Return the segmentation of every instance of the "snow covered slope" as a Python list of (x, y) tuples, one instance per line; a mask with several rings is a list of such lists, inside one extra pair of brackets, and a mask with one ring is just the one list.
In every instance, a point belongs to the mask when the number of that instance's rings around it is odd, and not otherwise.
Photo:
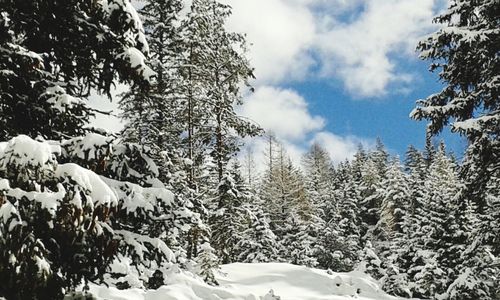
[(172, 276), (168, 285), (155, 290), (144, 291), (136, 289), (120, 291), (116, 289), (99, 286), (91, 286), (91, 293), (102, 299), (123, 300), (127, 299), (138, 300), (163, 300), (167, 299), (184, 300), (218, 300), (223, 299), (246, 300), (267, 300), (280, 299), (271, 297), (269, 291), (273, 290), (275, 295), (281, 297), (281, 300), (342, 300), (353, 299), (354, 294), (358, 300), (395, 300), (399, 298), (389, 296), (382, 292), (376, 283), (366, 275), (358, 272), (329, 274), (325, 271), (287, 264), (272, 263), (266, 264), (248, 264), (236, 263), (222, 266), (221, 274), (217, 275), (220, 286), (214, 287), (207, 285), (198, 279), (183, 273)]

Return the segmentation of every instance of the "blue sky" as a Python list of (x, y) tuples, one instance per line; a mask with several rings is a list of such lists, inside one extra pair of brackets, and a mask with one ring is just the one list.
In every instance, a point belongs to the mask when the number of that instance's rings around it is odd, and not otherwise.
[[(354, 135), (371, 139), (380, 137), (388, 148), (395, 154), (403, 155), (410, 143), (422, 149), (425, 139), (426, 122), (410, 119), (409, 114), (414, 107), (417, 99), (421, 99), (439, 90), (441, 86), (436, 75), (427, 72), (427, 63), (418, 61), (412, 64), (415, 72), (421, 79), (415, 81), (411, 92), (403, 93), (390, 93), (380, 97), (360, 98), (352, 95), (344, 89), (339, 80), (307, 80), (303, 82), (291, 84), (287, 87), (295, 90), (307, 99), (311, 113), (322, 117), (327, 120), (325, 129), (342, 136)], [(444, 140), (450, 150), (460, 153), (465, 146), (465, 141), (456, 134), (452, 134), (448, 130), (434, 139), (435, 143)]]
[[(425, 140), (425, 122), (410, 120), (409, 115), (416, 101), (438, 91), (441, 87), (436, 74), (428, 72), (429, 62), (421, 61), (415, 49), (419, 40), (438, 29), (431, 19), (446, 7), (448, 0), (224, 0), (234, 8), (229, 24), (231, 30), (246, 33), (251, 46), (249, 56), (256, 69), (256, 93), (247, 97), (245, 105), (240, 110), (242, 114), (256, 121), (266, 129), (273, 132), (288, 146), (290, 155), (298, 161), (311, 143), (315, 141), (325, 145), (335, 163), (353, 156), (359, 142), (366, 147), (373, 146), (375, 139), (379, 136), (393, 154), (403, 155), (410, 143), (422, 148)], [(461, 138), (446, 131), (436, 141), (444, 139), (450, 149), (460, 153), (465, 145)], [(250, 145), (256, 153), (262, 152), (262, 142), (252, 141)]]

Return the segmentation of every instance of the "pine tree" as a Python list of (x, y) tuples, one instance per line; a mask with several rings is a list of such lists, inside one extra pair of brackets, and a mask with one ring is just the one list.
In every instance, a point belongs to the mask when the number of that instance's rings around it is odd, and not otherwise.
[[(412, 146), (410, 146), (406, 152), (405, 165), (405, 170), (409, 176), (408, 177), (408, 182), (410, 193), (410, 200), (409, 207), (410, 215), (413, 216), (416, 214), (416, 211), (422, 208), (422, 199), (426, 191), (424, 185), (425, 179), (427, 175), (427, 164), (425, 159), (422, 153)], [(410, 221), (411, 218), (407, 220)]]
[(186, 49), (187, 60), (180, 70), (189, 83), (188, 90), (188, 118), (197, 117), (200, 121), (189, 121), (188, 139), (193, 139), (193, 129), (203, 134), (209, 143), (209, 152), (216, 164), (217, 176), (220, 181), (230, 159), (239, 148), (237, 137), (254, 136), (260, 133), (259, 128), (236, 114), (234, 107), (242, 104), (241, 85), (249, 85), (249, 81), (253, 76), (253, 71), (245, 55), (246, 51), (246, 44), (245, 37), (241, 34), (226, 31), (225, 23), (231, 12), (230, 6), (221, 4), (213, 0), (196, 0), (192, 2), (191, 9), (183, 25), (183, 39), (187, 40)]
[(62, 298), (66, 290), (73, 289), (84, 280), (94, 280), (103, 274), (113, 255), (106, 249), (113, 245), (112, 234), (106, 225), (110, 209), (116, 206), (117, 199), (112, 190), (94, 173), (76, 165), (59, 165), (55, 154), (61, 150), (58, 146), (35, 141), (26, 136), (22, 135), (8, 141), (0, 152), (0, 217), (0, 278), (3, 282), (0, 286), (0, 295), (9, 299), (29, 299)]
[(430, 167), (429, 174), (424, 186), (428, 191), (423, 200), (424, 205), (419, 224), (420, 231), (414, 233), (412, 240), (416, 248), (416, 254), (408, 271), (416, 280), (413, 296), (422, 297), (433, 297), (443, 292), (449, 283), (449, 275), (448, 271), (457, 266), (461, 246), (456, 236), (458, 223), (457, 217), (458, 209), (458, 198), (461, 186), (455, 167), (446, 155), (444, 147), (441, 146), (437, 153)]
[[(105, 184), (118, 196), (117, 204), (113, 212), (109, 213), (110, 226), (113, 230), (113, 238), (116, 243), (113, 248), (115, 259), (112, 265), (122, 267), (108, 269), (103, 281), (121, 288), (150, 286), (151, 277), (156, 277), (157, 284), (163, 284), (163, 279), (168, 277), (168, 273), (173, 265), (182, 265), (186, 260), (186, 250), (182, 241), (190, 228), (200, 223), (199, 215), (193, 212), (191, 207), (181, 198), (174, 196), (158, 178), (159, 169), (150, 156), (150, 149), (136, 144), (125, 143), (123, 140), (94, 134), (89, 134), (85, 136), (68, 140), (62, 143), (62, 155), (60, 161), (70, 164), (77, 164), (85, 167), (100, 175)], [(125, 274), (123, 270), (129, 270)]]
[(378, 191), (380, 194), (382, 199), (380, 219), (379, 227), (387, 239), (392, 240), (396, 235), (403, 234), (404, 226), (403, 224), (405, 220), (409, 215), (408, 212), (410, 205), (410, 195), (407, 177), (403, 172), (398, 158), (396, 158), (390, 165), (387, 174), (387, 178), (383, 181), (382, 185), (384, 188)]
[(18, 136), (0, 147), (1, 216), (0, 221), (0, 276), (3, 283), (0, 288), (0, 295), (13, 299), (59, 299), (83, 282), (105, 282), (121, 287), (144, 287), (151, 283), (151, 278), (160, 274), (163, 279), (167, 277), (172, 266), (182, 263), (185, 256), (178, 239), (180, 234), (186, 231), (197, 216), (176, 199), (157, 179), (158, 170), (145, 150), (138, 146), (127, 144), (115, 139), (94, 134), (60, 142), (37, 142), (26, 136)]
[(338, 220), (335, 220), (338, 227), (338, 233), (337, 237), (339, 242), (335, 243), (339, 248), (334, 251), (336, 261), (340, 260), (340, 264), (335, 268), (331, 268), (335, 271), (351, 271), (358, 262), (359, 256), (361, 249), (361, 221), (359, 217), (359, 210), (358, 205), (359, 195), (359, 191), (356, 187), (357, 183), (354, 179), (355, 174), (348, 162), (339, 166), (336, 173), (336, 179), (338, 182), (338, 187), (335, 191), (335, 195), (338, 205)]
[(382, 267), (382, 262), (376, 253), (371, 243), (372, 242), (367, 241), (362, 251), (362, 254), (360, 258), (360, 263), (357, 270), (370, 275), (375, 279), (379, 279), (383, 277), (385, 272)]
[(380, 139), (377, 139), (376, 150), (367, 153), (360, 147), (352, 163), (353, 180), (356, 181), (356, 185), (358, 197), (358, 207), (360, 208), (361, 228), (361, 235), (366, 239), (370, 239), (373, 234), (374, 227), (379, 222), (381, 205), (381, 199), (378, 191), (381, 186), (382, 180), (384, 180), (386, 175), (388, 155)]

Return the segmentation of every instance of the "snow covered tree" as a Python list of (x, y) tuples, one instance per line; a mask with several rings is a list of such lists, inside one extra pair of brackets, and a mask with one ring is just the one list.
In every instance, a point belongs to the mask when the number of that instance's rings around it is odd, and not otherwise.
[(118, 200), (112, 189), (106, 185), (98, 175), (91, 171), (75, 164), (58, 164), (57, 156), (61, 151), (60, 146), (36, 141), (22, 135), (0, 144), (0, 281), (0, 295), (12, 299), (62, 299), (65, 293), (85, 281), (94, 281), (103, 276), (107, 266), (115, 256), (114, 247), (113, 232), (108, 223), (110, 213), (118, 204)]
[(377, 139), (377, 143), (376, 147), (373, 151), (367, 152), (360, 146), (351, 164), (352, 181), (355, 186), (358, 199), (359, 216), (361, 221), (360, 228), (362, 237), (366, 239), (372, 239), (374, 226), (379, 222), (381, 205), (381, 196), (378, 192), (386, 175), (388, 155), (380, 139)]
[(84, 100), (92, 89), (108, 95), (115, 80), (140, 83), (148, 80), (154, 74), (144, 63), (144, 56), (149, 50), (145, 41), (141, 22), (129, 1), (105, 1), (91, 2), (79, 0), (64, 1), (52, 0), (50, 1), (32, 1), (24, 3), (17, 1), (3, 1), (0, 5), (0, 67), (3, 71), (0, 75), (0, 140), (4, 140), (19, 134), (25, 134), (33, 137), (40, 136), (53, 139), (82, 134), (89, 117), (93, 113)]
[(305, 181), (307, 193), (314, 207), (315, 213), (317, 215), (326, 220), (326, 206), (334, 202), (333, 195), (333, 186), (332, 181), (333, 177), (332, 170), (334, 168), (328, 153), (321, 145), (314, 143), (308, 152), (303, 156), (302, 161), (305, 173)]
[(216, 281), (214, 272), (216, 272), (219, 268), (219, 260), (216, 254), (215, 255), (215, 250), (211, 247), (209, 243), (202, 243), (200, 247), (200, 254), (196, 259), (198, 263), (198, 269), (199, 267), (198, 273), (204, 280), (206, 282), (212, 285), (218, 285), (218, 282)]
[(445, 299), (498, 299), (499, 292), (498, 277), (500, 273), (498, 265), (500, 261), (499, 258), (492, 255), (491, 248), (488, 244), (483, 241), (486, 235), (482, 233), (481, 222), (478, 218), (477, 210), (474, 204), (470, 201), (466, 201), (461, 206), (457, 216), (457, 229), (455, 233), (456, 244), (453, 249), (461, 253), (454, 265), (453, 270), (450, 275), (450, 282), (445, 291), (440, 294), (440, 298)]
[[(410, 184), (413, 180), (413, 206), (403, 224), (403, 233), (394, 239), (393, 258), (389, 263), (398, 271), (394, 280), (387, 280), (384, 284), (384, 289), (393, 291), (401, 296), (426, 297), (441, 299), (495, 299), (497, 291), (494, 282), (498, 274), (497, 259), (492, 253), (491, 241), (485, 242), (493, 235), (485, 234), (485, 228), (492, 228), (491, 223), (481, 221), (485, 216), (479, 213), (477, 207), (469, 200), (464, 198), (462, 182), (458, 178), (457, 169), (451, 158), (446, 155), (445, 146), (441, 144), (438, 150), (434, 152), (429, 174), (425, 175), (426, 168), (421, 155), (414, 151), (411, 167)], [(409, 290), (401, 288), (409, 286)], [(424, 186), (419, 188), (419, 183)]]
[(175, 150), (180, 150), (181, 136), (184, 129), (179, 119), (177, 108), (182, 100), (180, 92), (181, 78), (178, 73), (180, 57), (180, 42), (179, 15), (183, 4), (178, 0), (164, 0), (160, 1), (149, 1), (145, 2), (139, 13), (144, 21), (146, 39), (150, 47), (150, 66), (157, 74), (147, 90), (137, 87), (123, 94), (120, 100), (121, 118), (127, 122), (123, 133), (127, 141), (139, 143), (152, 149), (156, 163), (160, 165), (162, 158), (162, 152), (172, 156)]
[(384, 270), (384, 276), (380, 280), (383, 290), (390, 294), (404, 297), (411, 297), (411, 291), (409, 285), (408, 275), (404, 271), (406, 270), (398, 268), (398, 265), (393, 263), (396, 258), (396, 254), (394, 254), (386, 260)]
[(260, 196), (263, 202), (263, 209), (269, 216), (269, 225), (280, 243), (279, 255), (282, 260), (299, 264), (306, 261), (310, 265), (315, 265), (315, 247), (318, 229), (322, 220), (317, 215), (318, 212), (307, 193), (304, 178), (300, 171), (293, 164), (287, 155), (283, 145), (278, 144), (271, 136), (269, 139), (269, 156), (268, 168), (264, 176), (260, 193)]
[(368, 274), (375, 279), (379, 279), (383, 277), (385, 272), (382, 268), (382, 262), (379, 258), (374, 249), (371, 242), (367, 241), (362, 251), (362, 254), (360, 258), (360, 262), (357, 270)]
[(426, 191), (424, 185), (425, 179), (427, 175), (427, 164), (425, 159), (422, 153), (414, 147), (410, 146), (407, 151), (405, 159), (404, 168), (408, 175), (408, 183), (410, 195), (409, 211), (411, 216), (415, 215), (416, 211), (422, 207), (422, 198)]
[(125, 143), (119, 139), (107, 137), (95, 134), (88, 135), (64, 141), (61, 161), (82, 165), (100, 175), (105, 184), (116, 194), (118, 199), (116, 207), (109, 217), (115, 243), (115, 250), (116, 258), (104, 278), (106, 282), (121, 287), (145, 287), (152, 277), (161, 274), (160, 278), (166, 278), (169, 271), (183, 265), (186, 260), (186, 251), (183, 241), (189, 229), (200, 224), (199, 215), (194, 213), (191, 206), (180, 198), (173, 195), (158, 178), (159, 172), (158, 168), (154, 162), (149, 156), (149, 149), (136, 144)]
[(237, 261), (249, 263), (273, 262), (278, 260), (278, 246), (275, 234), (270, 230), (266, 215), (259, 206), (250, 208), (247, 212), (249, 220), (249, 227), (241, 232), (241, 238), (239, 242), (236, 246), (236, 248), (238, 255)]
[(458, 0), (450, 2), (448, 10), (433, 20), (444, 26), (418, 45), (422, 58), (433, 61), (431, 71), (440, 70), (439, 77), (444, 84), (443, 90), (418, 102), (418, 106), (412, 113), (412, 117), (419, 120), (426, 119), (430, 121), (428, 128), (430, 134), (437, 134), (446, 126), (451, 124), (453, 130), (465, 136), (469, 140), (464, 171), (468, 184), (469, 197), (474, 197), (481, 212), (485, 204), (481, 195), (491, 172), (498, 167), (500, 149), (498, 136), (500, 132), (498, 124), (500, 101), (500, 82), (498, 76), (500, 61), (498, 54), (500, 50), (500, 31), (498, 27), (500, 12), (498, 1), (484, 1)]
[(215, 210), (210, 218), (210, 225), (212, 229), (212, 237), (211, 244), (217, 251), (218, 255), (221, 259), (221, 262), (225, 264), (234, 262), (237, 255), (235, 252), (236, 245), (240, 242), (244, 228), (245, 216), (244, 206), (249, 202), (251, 197), (248, 189), (241, 175), (240, 167), (238, 163), (233, 163), (233, 165), (226, 171), (218, 187), (217, 209)]
[(249, 81), (253, 76), (253, 71), (246, 57), (246, 40), (242, 34), (227, 31), (225, 24), (231, 13), (231, 7), (214, 0), (194, 0), (191, 5), (189, 13), (182, 23), (183, 54), (184, 58), (181, 62), (180, 73), (186, 83), (184, 93), (186, 100), (184, 104), (186, 107), (184, 117), (187, 123), (188, 143), (188, 149), (190, 153), (196, 150), (195, 139), (201, 139), (216, 165), (218, 180), (221, 180), (229, 161), (239, 148), (239, 137), (254, 136), (260, 132), (258, 127), (237, 115), (234, 108), (242, 103), (241, 86), (249, 86)]
[(387, 174), (387, 178), (382, 183), (383, 189), (379, 190), (382, 199), (380, 217), (380, 221), (378, 225), (379, 229), (384, 233), (385, 238), (391, 240), (398, 234), (403, 234), (403, 223), (408, 216), (408, 210), (410, 202), (410, 194), (406, 174), (403, 173), (399, 160), (396, 158), (390, 165)]
[(294, 218), (300, 218), (306, 221), (313, 211), (311, 202), (306, 193), (303, 177), (287, 155), (283, 145), (279, 145), (279, 149), (270, 160), (271, 164), (264, 177), (261, 192), (261, 196), (262, 200), (265, 204), (265, 210), (269, 215), (271, 228), (276, 235), (280, 238), (284, 236), (285, 229), (287, 222), (292, 222)]
[[(498, 123), (500, 103), (499, 99), (500, 83), (498, 79), (500, 39), (500, 32), (498, 28), (498, 20), (500, 16), (500, 7), (497, 1), (481, 1), (457, 0), (450, 3), (448, 10), (436, 18), (436, 22), (445, 26), (418, 45), (422, 58), (432, 60), (433, 64), (431, 70), (440, 70), (439, 76), (445, 86), (442, 91), (418, 102), (419, 106), (413, 111), (412, 116), (416, 119), (426, 119), (430, 121), (428, 131), (432, 134), (438, 133), (447, 125), (452, 124), (452, 130), (466, 137), (469, 142), (461, 172), (467, 188), (460, 197), (462, 202), (460, 209), (462, 216), (466, 210), (464, 204), (472, 200), (482, 222), (480, 236), (487, 237), (495, 230), (494, 224), (490, 222), (492, 213), (488, 193), (490, 181), (499, 168), (498, 161), (500, 150), (498, 139), (499, 131)], [(487, 278), (480, 269), (456, 267), (461, 276), (455, 274), (450, 277), (455, 279), (445, 297), (481, 298), (488, 299), (494, 294), (487, 286), (488, 280), (484, 281), (474, 276)], [(474, 240), (476, 249), (472, 251), (475, 255), (476, 263), (482, 259), (486, 260), (490, 241)], [(462, 228), (465, 222), (459, 219), (457, 227)], [(472, 287), (482, 295), (475, 294), (467, 287)], [(486, 273), (495, 271), (485, 267)], [(461, 240), (466, 239), (466, 234), (462, 234)]]
[(327, 244), (326, 249), (330, 249), (332, 262), (328, 263), (332, 265), (331, 269), (335, 271), (352, 271), (359, 259), (359, 254), (361, 250), (361, 232), (360, 228), (361, 224), (358, 205), (359, 196), (359, 192), (356, 187), (357, 183), (353, 178), (353, 174), (350, 163), (346, 162), (338, 166), (335, 179), (337, 186), (334, 192), (338, 207), (338, 212), (335, 216), (329, 223), (330, 227), (324, 236), (329, 238), (330, 245)]

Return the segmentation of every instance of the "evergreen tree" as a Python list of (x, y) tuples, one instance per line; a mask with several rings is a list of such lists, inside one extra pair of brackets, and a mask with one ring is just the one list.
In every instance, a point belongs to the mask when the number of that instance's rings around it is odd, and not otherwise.
[(115, 285), (121, 288), (150, 286), (151, 277), (156, 277), (157, 284), (163, 284), (164, 279), (168, 277), (170, 270), (186, 262), (186, 250), (183, 243), (183, 239), (191, 227), (200, 223), (199, 215), (195, 214), (182, 198), (175, 197), (158, 178), (159, 172), (158, 167), (151, 158), (149, 148), (123, 142), (123, 140), (94, 134), (89, 134), (85, 136), (68, 140), (62, 143), (62, 155), (60, 161), (83, 166), (100, 175), (105, 184), (119, 197), (115, 210), (109, 213), (109, 225), (113, 230), (115, 260), (103, 279), (109, 284)]
[(236, 248), (238, 255), (237, 261), (250, 263), (273, 262), (278, 260), (278, 246), (275, 234), (270, 230), (265, 213), (258, 207), (253, 207), (247, 210), (248, 216), (248, 228), (241, 232), (241, 238), (236, 246)]
[(406, 153), (405, 164), (404, 168), (408, 175), (408, 183), (410, 195), (410, 199), (409, 208), (410, 216), (406, 221), (412, 221), (412, 219), (415, 215), (417, 211), (422, 208), (422, 199), (426, 192), (424, 185), (425, 180), (427, 175), (427, 164), (425, 159), (422, 153), (412, 146), (410, 146)]
[(229, 161), (238, 149), (238, 137), (255, 136), (260, 132), (258, 127), (242, 118), (235, 113), (234, 106), (242, 104), (241, 85), (249, 85), (249, 81), (253, 76), (253, 71), (245, 55), (246, 49), (245, 37), (241, 34), (228, 32), (225, 26), (226, 21), (231, 13), (231, 8), (214, 0), (196, 0), (192, 2), (190, 11), (183, 25), (183, 38), (187, 41), (186, 54), (187, 60), (181, 70), (183, 75), (193, 87), (188, 87), (188, 114), (193, 115), (195, 107), (200, 109), (199, 123), (193, 123), (188, 133), (192, 139), (192, 130), (197, 130), (204, 134), (209, 144), (209, 152), (216, 165), (218, 180), (220, 181)]
[(413, 119), (426, 119), (430, 121), (428, 129), (430, 134), (437, 134), (448, 124), (452, 125), (453, 130), (467, 137), (469, 144), (464, 174), (469, 186), (468, 193), (478, 204), (480, 211), (485, 207), (484, 198), (480, 196), (490, 175), (490, 171), (497, 166), (499, 151), (498, 136), (499, 132), (497, 120), (499, 115), (499, 89), (498, 72), (500, 61), (498, 54), (500, 47), (500, 34), (498, 30), (498, 20), (500, 16), (500, 7), (497, 1), (482, 1), (459, 0), (450, 2), (449, 9), (433, 20), (444, 26), (418, 45), (422, 58), (434, 62), (431, 66), (431, 71), (440, 70), (439, 77), (445, 85), (443, 90), (418, 102), (418, 106), (412, 113)]
[(362, 254), (360, 258), (360, 264), (356, 269), (371, 276), (375, 279), (379, 279), (383, 277), (385, 273), (382, 267), (382, 262), (376, 253), (371, 243), (372, 242), (367, 241), (362, 251)]
[(8, 141), (0, 152), (0, 192), (2, 201), (0, 207), (0, 278), (2, 282), (0, 286), (0, 295), (9, 299), (62, 299), (66, 291), (73, 289), (84, 280), (95, 280), (101, 276), (114, 254), (107, 249), (113, 246), (112, 234), (106, 225), (110, 209), (117, 205), (117, 199), (112, 190), (103, 183), (96, 174), (76, 165), (58, 165), (56, 154), (61, 148), (44, 143), (35, 141), (26, 136), (22, 135)]
[(381, 195), (382, 199), (379, 228), (386, 234), (383, 235), (391, 241), (396, 235), (403, 234), (404, 227), (403, 223), (408, 216), (408, 212), (410, 201), (410, 195), (406, 173), (405, 175), (397, 158), (391, 163), (387, 172), (387, 177), (382, 184), (384, 188), (378, 191)]
[(200, 247), (200, 255), (196, 258), (199, 267), (198, 274), (202, 277), (204, 281), (212, 285), (218, 285), (218, 282), (216, 281), (214, 272), (219, 269), (219, 261), (214, 249), (210, 245), (209, 243), (202, 243)]
[(231, 169), (226, 171), (218, 187), (218, 204), (217, 209), (211, 217), (210, 225), (212, 229), (212, 244), (217, 251), (222, 263), (227, 264), (235, 261), (237, 254), (235, 250), (236, 246), (242, 238), (241, 234), (245, 225), (245, 216), (244, 205), (249, 202), (251, 197), (242, 177), (240, 171), (240, 167), (238, 163), (234, 163), (231, 167)]
[(358, 262), (361, 249), (361, 221), (359, 215), (358, 201), (359, 197), (359, 192), (356, 187), (357, 183), (353, 178), (354, 174), (350, 164), (346, 163), (339, 166), (336, 173), (339, 186), (335, 191), (335, 197), (338, 202), (338, 220), (336, 220), (338, 228), (338, 235), (340, 243), (340, 248), (335, 251), (335, 258), (340, 261), (340, 265), (333, 271), (351, 271)]

